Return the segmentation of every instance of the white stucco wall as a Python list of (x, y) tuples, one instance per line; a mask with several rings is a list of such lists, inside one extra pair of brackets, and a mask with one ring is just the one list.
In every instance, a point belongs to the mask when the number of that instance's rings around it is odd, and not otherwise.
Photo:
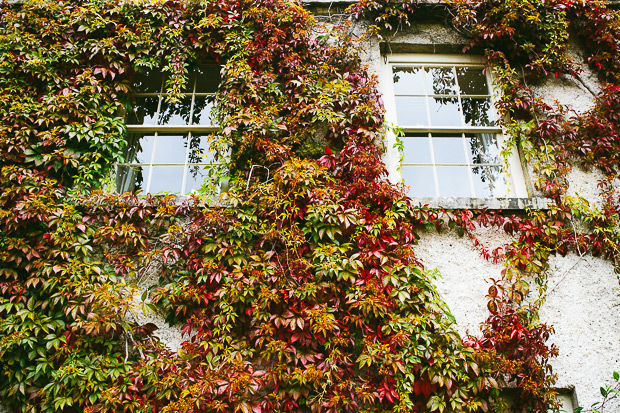
[[(548, 297), (540, 312), (541, 321), (554, 326), (555, 334), (550, 341), (558, 346), (560, 355), (550, 362), (558, 376), (557, 388), (575, 388), (575, 393), (581, 406), (589, 407), (592, 403), (601, 400), (599, 387), (611, 383), (612, 371), (620, 371), (620, 323), (615, 322), (620, 314), (619, 283), (610, 261), (588, 255), (571, 254), (566, 257), (553, 256), (550, 260), (549, 283), (550, 288), (558, 284)], [(422, 259), (428, 270), (438, 269), (441, 274), (437, 287), (458, 323), (457, 329), (462, 334), (479, 335), (479, 325), (488, 315), (485, 296), (490, 285), (489, 278), (499, 278), (504, 264), (494, 264), (483, 259), (468, 237), (459, 237), (453, 232), (425, 232), (415, 248), (416, 255)], [(575, 113), (583, 113), (592, 106), (594, 95), (600, 90), (595, 74), (583, 64), (583, 71), (577, 79), (566, 77), (548, 80), (532, 88), (533, 94), (551, 105), (563, 105)], [(466, 43), (460, 36), (441, 25), (414, 25), (411, 30), (383, 40), (392, 44), (406, 43), (427, 46)], [(569, 186), (568, 195), (584, 197), (593, 207), (600, 207), (602, 201), (596, 186), (604, 174), (574, 168), (568, 178)], [(381, 54), (378, 39), (370, 39), (365, 49), (364, 60), (383, 85), (392, 81), (388, 65)], [(511, 237), (499, 230), (480, 229), (476, 235), (491, 249), (510, 243)], [(386, 144), (387, 153), (384, 158), (392, 180), (397, 175), (398, 157), (395, 151), (390, 150), (395, 142), (394, 135), (388, 134)], [(569, 53), (576, 62), (583, 62), (582, 55), (578, 45), (572, 44)], [(620, 404), (616, 403), (604, 411), (620, 411)], [(395, 110), (385, 102), (387, 112)], [(615, 187), (620, 189), (620, 180), (616, 179)], [(584, 228), (577, 222), (577, 228)]]
[[(609, 261), (586, 254), (580, 258), (575, 254), (570, 254), (566, 257), (552, 256), (550, 260), (549, 285), (550, 293), (540, 312), (540, 320), (555, 327), (555, 332), (550, 341), (558, 346), (560, 353), (558, 357), (551, 360), (554, 372), (558, 374), (557, 388), (569, 388), (574, 386), (580, 405), (589, 407), (592, 403), (601, 399), (599, 387), (611, 383), (612, 371), (620, 371), (620, 324), (616, 322), (620, 313), (620, 302), (618, 280)], [(462, 334), (480, 335), (479, 325), (488, 315), (485, 296), (490, 285), (489, 278), (499, 278), (503, 264), (493, 264), (482, 257), (467, 236), (461, 237), (450, 231), (440, 233), (430, 231), (423, 234), (415, 250), (417, 256), (422, 259), (427, 269), (438, 269), (442, 275), (438, 282), (438, 289), (458, 323), (457, 330)], [(493, 229), (484, 229), (477, 232), (478, 238), (491, 248), (510, 242), (512, 238), (501, 231)], [(609, 412), (620, 411), (620, 404), (611, 404)]]

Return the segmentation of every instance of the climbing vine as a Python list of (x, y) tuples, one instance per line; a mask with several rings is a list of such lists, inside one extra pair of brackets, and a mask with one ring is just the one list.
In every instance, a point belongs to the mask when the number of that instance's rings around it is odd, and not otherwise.
[[(417, 2), (361, 2), (350, 11), (351, 22), (325, 32), (299, 4), (280, 0), (127, 2), (114, 0), (26, 1), (23, 5), (0, 2), (0, 310), (0, 394), (9, 408), (20, 411), (239, 411), (243, 412), (356, 411), (485, 411), (501, 409), (500, 384), (515, 381), (519, 394), (516, 407), (544, 412), (554, 399), (547, 361), (557, 350), (545, 344), (553, 328), (537, 322), (536, 311), (545, 295), (549, 254), (587, 251), (608, 256), (617, 266), (619, 201), (610, 183), (618, 167), (618, 17), (601, 2), (545, 1), (453, 1), (448, 9), (458, 30), (471, 36), (471, 48), (484, 48), (489, 63), (496, 67), (503, 96), (497, 106), (510, 120), (505, 126), (540, 178), (539, 189), (557, 202), (555, 208), (512, 217), (500, 212), (434, 209), (413, 204), (400, 187), (387, 181), (382, 157), (383, 114), (375, 81), (360, 62), (360, 45), (348, 35), (355, 18), (367, 18), (386, 30), (400, 29), (416, 16)], [(222, 67), (215, 114), (220, 130), (209, 138), (221, 166), (209, 179), (215, 183), (226, 171), (232, 188), (216, 202), (207, 191), (181, 200), (172, 194), (138, 196), (106, 192), (115, 163), (125, 159), (127, 133), (122, 114), (130, 107), (135, 76), (164, 72), (169, 103), (179, 102), (190, 71), (205, 60)], [(471, 237), (486, 258), (507, 263), (502, 276), (488, 292), (490, 314), (480, 337), (459, 338), (452, 316), (434, 288), (434, 277), (412, 251), (422, 229), (451, 227)], [(588, 61), (608, 83), (590, 112), (572, 118), (534, 98), (527, 84), (548, 76), (580, 76), (577, 67), (565, 56), (570, 35), (576, 35), (593, 52)], [(565, 173), (574, 163), (606, 172), (610, 180), (600, 183), (605, 200), (602, 211), (586, 208), (566, 197)], [(176, 353), (157, 340), (154, 324), (140, 322), (143, 312), (158, 311), (169, 323), (181, 325), (186, 340)], [(512, 245), (490, 252), (472, 235), (476, 226), (494, 226), (518, 237)], [(591, 233), (577, 233), (570, 225), (575, 217), (590, 224)]]

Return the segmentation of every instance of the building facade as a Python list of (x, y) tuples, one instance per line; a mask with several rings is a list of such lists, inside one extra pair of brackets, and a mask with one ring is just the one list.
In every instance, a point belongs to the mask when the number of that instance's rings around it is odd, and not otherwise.
[(620, 18), (613, 2), (533, 1), (305, 2), (134, 2), (113, 0), (97, 2), (1, 2), (0, 32), (2, 107), (2, 246), (0, 350), (0, 391), (8, 411), (452, 411), (545, 411), (604, 403), (605, 411), (618, 411), (619, 325), (618, 257), (620, 211), (618, 194), (620, 79)]

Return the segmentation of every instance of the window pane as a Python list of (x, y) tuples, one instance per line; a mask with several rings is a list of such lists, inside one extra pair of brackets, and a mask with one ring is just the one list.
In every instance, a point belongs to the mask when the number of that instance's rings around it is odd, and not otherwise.
[(497, 136), (494, 134), (467, 134), (466, 139), (468, 143), (469, 154), (472, 163), (477, 164), (501, 164), (502, 162), (500, 151), (497, 142)]
[(213, 161), (214, 153), (210, 149), (208, 136), (204, 135), (192, 135), (190, 139), (190, 148), (188, 156), (188, 163), (209, 163)]
[(412, 197), (436, 197), (435, 185), (434, 181), (433, 168), (432, 166), (402, 166), (402, 175), (405, 185), (409, 186), (408, 196)]
[(117, 192), (121, 193), (126, 192), (135, 192), (142, 191), (145, 186), (146, 180), (148, 177), (150, 166), (118, 166), (116, 180)]
[(466, 164), (467, 161), (464, 144), (462, 137), (460, 136), (437, 134), (433, 134), (432, 138), (435, 161), (438, 164), (447, 163)]
[(158, 125), (185, 125), (189, 124), (189, 119), (191, 103), (191, 97), (188, 96), (182, 99), (181, 103), (177, 104), (173, 104), (167, 103), (165, 98), (162, 99)]
[(429, 106), (432, 126), (462, 126), (461, 115), (457, 97), (446, 97), (444, 98), (438, 97), (429, 98)]
[(456, 69), (459, 86), (462, 94), (475, 95), (488, 95), (489, 93), (486, 77), (483, 72), (484, 69), (464, 67), (457, 67)]
[(401, 126), (428, 126), (426, 103), (426, 97), (399, 97), (395, 97), (397, 119), (397, 123)]
[(505, 176), (501, 167), (472, 167), (474, 186), (477, 197), (506, 197), (508, 194), (508, 188), (505, 182)]
[(137, 152), (134, 159), (128, 159), (128, 162), (145, 163), (150, 163), (153, 151), (155, 137), (151, 135), (147, 135), (139, 138), (135, 144), (136, 146), (132, 149)]
[(202, 165), (189, 165), (187, 168), (186, 179), (185, 194), (190, 193), (195, 190), (198, 190), (202, 185), (209, 172), (209, 167)]
[(192, 124), (199, 125), (214, 125), (214, 120), (212, 119), (211, 112), (214, 106), (214, 96), (196, 96), (193, 111)]
[(134, 79), (134, 91), (138, 93), (160, 93), (162, 86), (164, 78), (164, 74), (159, 70), (155, 70), (142, 75), (137, 75)]
[(158, 106), (159, 97), (143, 97), (141, 98), (136, 98), (132, 106), (130, 107), (126, 117), (126, 123), (130, 125), (143, 125), (141, 124), (155, 125), (156, 114)]
[(153, 166), (152, 169), (150, 184), (148, 190), (150, 193), (167, 192), (181, 192), (183, 178), (184, 166)]
[(433, 67), (425, 69), (428, 73), (427, 78), (432, 83), (429, 88), (429, 94), (442, 95), (456, 95), (457, 93), (454, 72), (452, 67)]
[(393, 67), (393, 73), (394, 91), (396, 95), (425, 95), (424, 80), (424, 72), (421, 67)]
[(200, 65), (196, 72), (197, 78), (196, 93), (213, 93), (217, 92), (218, 86), (220, 82), (220, 67), (216, 65)]
[(470, 186), (468, 172), (468, 167), (464, 166), (437, 166), (436, 170), (437, 172), (439, 191), (439, 196), (446, 197), (471, 197), (472, 193)]
[(159, 164), (164, 163), (185, 163), (187, 147), (187, 137), (184, 135), (171, 135), (161, 134), (157, 136), (154, 156), (153, 159), (153, 163)]
[(490, 99), (488, 98), (462, 98), (463, 109), (465, 118), (465, 123), (470, 126), (495, 126), (495, 118)]
[(403, 163), (432, 163), (430, 148), (430, 138), (425, 134), (408, 134), (403, 139)]

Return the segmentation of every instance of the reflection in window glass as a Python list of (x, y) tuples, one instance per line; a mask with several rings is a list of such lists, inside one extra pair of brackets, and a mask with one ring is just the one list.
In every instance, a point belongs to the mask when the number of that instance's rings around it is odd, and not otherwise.
[(220, 83), (220, 67), (216, 65), (200, 65), (196, 71), (196, 86), (195, 93), (208, 93), (213, 94), (217, 92), (218, 87)]
[(185, 177), (186, 175), (185, 190), (186, 193), (191, 193), (191, 192), (199, 189), (207, 176), (208, 176), (208, 166), (200, 165), (191, 165), (187, 167)]
[(480, 197), (505, 197), (508, 193), (508, 188), (505, 182), (504, 174), (501, 166), (480, 166), (472, 168), (474, 188), (477, 196)]
[(166, 99), (162, 99), (159, 115), (158, 125), (188, 125), (190, 121), (190, 110), (192, 101), (192, 97), (184, 97), (181, 102), (172, 104), (167, 102)]
[(211, 112), (214, 105), (214, 96), (220, 80), (219, 67), (212, 65), (202, 65), (188, 75), (188, 82), (183, 91), (183, 96), (180, 103), (168, 103), (164, 88), (165, 77), (159, 73), (137, 79), (135, 84), (137, 91), (133, 105), (127, 113), (126, 120), (130, 133), (124, 162), (117, 165), (117, 190), (121, 192), (174, 192), (186, 194), (202, 186), (205, 177), (214, 163), (214, 157), (209, 145), (208, 132), (215, 130)]
[(159, 97), (155, 96), (153, 97), (146, 97), (136, 98), (127, 115), (126, 122), (129, 125), (155, 125), (157, 117), (156, 117), (159, 101)]
[(424, 72), (421, 67), (393, 67), (393, 76), (395, 95), (425, 95), (424, 80)]
[(465, 95), (488, 95), (489, 93), (486, 77), (483, 72), (484, 69), (467, 67), (457, 67), (456, 70), (458, 81), (461, 93)]
[(435, 97), (433, 98), (429, 98), (429, 106), (431, 121), (431, 125), (436, 127), (439, 126), (462, 126), (461, 118), (462, 120), (459, 103), (457, 97)]
[(496, 164), (498, 165), (502, 163), (501, 155), (497, 141), (497, 137), (495, 134), (485, 133), (483, 134), (466, 134), (470, 159), (472, 164)]
[(116, 176), (117, 192), (134, 192), (143, 191), (145, 182), (149, 175), (150, 170), (150, 166), (118, 166)]
[(491, 126), (495, 125), (495, 119), (490, 99), (488, 98), (461, 98), (465, 120), (465, 124), (471, 126)]
[(214, 96), (197, 96), (195, 99), (192, 115), (192, 124), (198, 125), (199, 124), (214, 124), (215, 120), (212, 117), (212, 110), (214, 106)]
[(453, 67), (433, 67), (425, 69), (428, 71), (427, 78), (430, 84), (428, 90), (435, 95), (456, 95), (457, 93), (456, 85)]
[(406, 132), (403, 142), (403, 158), (401, 166), (401, 174), (405, 183), (410, 186), (409, 195), (416, 197), (436, 196), (457, 197), (493, 197), (507, 196), (508, 188), (502, 166), (502, 160), (495, 130), (489, 132), (487, 128), (495, 127), (496, 119), (486, 75), (482, 67), (458, 65), (432, 65), (420, 64), (411, 66), (401, 65), (392, 65), (397, 122)]
[(139, 137), (139, 135), (133, 135), (134, 147), (138, 150), (135, 158), (135, 162), (141, 164), (150, 163), (152, 159), (155, 138), (156, 137), (152, 135), (148, 135)]

